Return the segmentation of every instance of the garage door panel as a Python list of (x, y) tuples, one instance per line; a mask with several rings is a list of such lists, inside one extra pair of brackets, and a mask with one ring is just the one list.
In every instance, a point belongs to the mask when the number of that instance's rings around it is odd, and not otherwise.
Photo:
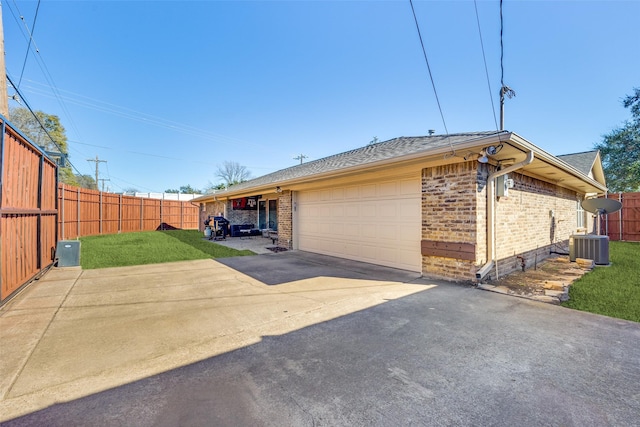
[(377, 217), (378, 216), (376, 204), (371, 203), (367, 203), (365, 204), (360, 206), (360, 216), (369, 219), (373, 219)]
[(392, 203), (386, 202), (379, 202), (377, 208), (378, 215), (381, 221), (393, 221), (397, 220), (398, 216), (398, 209), (396, 205)]
[(399, 200), (396, 205), (396, 216), (399, 221), (407, 220), (412, 222), (415, 220), (416, 214), (415, 212), (421, 212), (421, 202), (418, 198), (418, 200)]
[(355, 185), (333, 188), (332, 190), (303, 192), (298, 195), (298, 248), (304, 250), (416, 271), (421, 271), (420, 239), (421, 235), (421, 180), (417, 174), (415, 178), (371, 184)]
[(347, 238), (351, 240), (354, 238), (360, 237), (361, 234), (360, 229), (360, 225), (356, 224), (348, 224), (343, 227), (343, 233), (344, 238)]
[(395, 182), (391, 182), (387, 183), (383, 183), (378, 185), (377, 192), (377, 196), (380, 197), (395, 197), (398, 193), (398, 184)]
[(413, 196), (417, 194), (421, 195), (421, 178), (416, 180), (406, 180), (400, 181), (398, 195), (406, 195)]
[(332, 209), (331, 216), (334, 218), (343, 218), (345, 215), (345, 208), (344, 204), (334, 204), (333, 206), (332, 204)]
[(377, 228), (376, 238), (377, 237), (380, 239), (384, 240), (388, 243), (395, 242), (398, 238), (394, 227), (390, 225), (379, 225)]
[(364, 185), (360, 186), (360, 189), (359, 194), (360, 192), (359, 198), (375, 198), (377, 195), (377, 189), (375, 184), (370, 184), (372, 185)]

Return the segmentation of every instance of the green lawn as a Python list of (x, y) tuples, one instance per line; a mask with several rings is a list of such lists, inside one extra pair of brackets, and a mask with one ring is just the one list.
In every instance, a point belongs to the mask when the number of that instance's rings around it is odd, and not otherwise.
[(81, 265), (83, 269), (93, 269), (109, 267), (126, 266), (189, 260), (249, 255), (254, 255), (252, 251), (240, 251), (217, 244), (203, 239), (203, 234), (196, 230), (173, 230), (169, 231), (155, 231), (81, 237)]
[(597, 267), (577, 281), (570, 288), (570, 300), (564, 303), (563, 306), (575, 309), (633, 321), (640, 322), (640, 242), (622, 242), (612, 241), (610, 245), (610, 255), (611, 267)]

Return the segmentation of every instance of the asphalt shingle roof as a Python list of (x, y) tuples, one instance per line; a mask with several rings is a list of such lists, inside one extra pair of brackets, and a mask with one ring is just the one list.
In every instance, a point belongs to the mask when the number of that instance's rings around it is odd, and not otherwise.
[(229, 191), (234, 191), (271, 184), (338, 170), (350, 167), (362, 165), (404, 156), (446, 147), (450, 145), (454, 147), (459, 144), (465, 143), (473, 140), (498, 134), (497, 130), (480, 132), (461, 133), (455, 134), (412, 137), (399, 137), (390, 140), (369, 145), (274, 172), (230, 187)]
[(572, 166), (581, 172), (585, 175), (588, 176), (593, 166), (595, 161), (598, 154), (598, 150), (593, 151), (555, 156), (558, 158)]

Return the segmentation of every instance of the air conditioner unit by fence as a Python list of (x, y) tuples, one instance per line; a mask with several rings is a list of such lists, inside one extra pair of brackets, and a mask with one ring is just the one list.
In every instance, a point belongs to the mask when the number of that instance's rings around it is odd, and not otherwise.
[(609, 240), (608, 236), (592, 235), (574, 235), (570, 237), (569, 244), (570, 261), (574, 262), (578, 258), (592, 259), (596, 265), (609, 265)]

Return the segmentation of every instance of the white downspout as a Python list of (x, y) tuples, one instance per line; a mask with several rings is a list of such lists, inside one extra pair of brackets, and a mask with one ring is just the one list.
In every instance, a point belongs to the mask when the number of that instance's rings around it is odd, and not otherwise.
[(488, 176), (487, 181), (487, 254), (488, 262), (479, 269), (476, 273), (476, 279), (479, 282), (486, 276), (494, 265), (496, 266), (496, 279), (498, 278), (497, 269), (497, 264), (495, 252), (495, 229), (494, 225), (495, 221), (494, 215), (495, 193), (495, 181), (497, 177), (504, 175), (521, 168), (529, 164), (534, 160), (534, 152), (530, 150), (525, 159), (521, 162), (512, 165), (503, 169), (494, 172)]

